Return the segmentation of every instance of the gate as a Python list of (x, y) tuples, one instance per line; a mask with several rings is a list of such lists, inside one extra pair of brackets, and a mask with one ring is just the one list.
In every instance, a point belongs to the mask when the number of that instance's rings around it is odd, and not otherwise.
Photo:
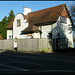
[(53, 39), (53, 50), (55, 51), (59, 49), (63, 49), (68, 48), (68, 39), (64, 38), (60, 38), (60, 40), (58, 37), (57, 39)]
[(58, 49), (64, 49), (68, 48), (68, 39), (64, 38), (60, 38), (62, 39), (58, 39)]

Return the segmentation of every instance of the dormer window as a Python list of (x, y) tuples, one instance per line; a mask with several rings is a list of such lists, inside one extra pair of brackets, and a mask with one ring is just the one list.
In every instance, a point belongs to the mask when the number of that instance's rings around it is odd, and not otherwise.
[(17, 21), (17, 27), (21, 26), (21, 20), (19, 18)]
[(60, 22), (63, 23), (67, 23), (67, 21), (66, 17), (60, 16)]

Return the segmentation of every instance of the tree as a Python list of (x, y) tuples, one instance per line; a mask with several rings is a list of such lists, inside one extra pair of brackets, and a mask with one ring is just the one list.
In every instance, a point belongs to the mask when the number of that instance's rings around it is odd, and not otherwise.
[(13, 10), (11, 10), (8, 17), (5, 16), (0, 23), (0, 33), (4, 40), (5, 39), (6, 39), (7, 32), (6, 27), (14, 17), (14, 15)]
[(75, 2), (73, 2), (73, 3), (69, 5), (69, 10), (74, 24), (74, 26), (72, 26), (73, 31), (75, 32)]
[(13, 10), (11, 9), (10, 13), (8, 13), (9, 15), (7, 20), (8, 24), (9, 24), (11, 20), (15, 17)]
[(5, 28), (6, 28), (7, 24), (7, 17), (5, 16), (0, 23), (0, 33), (4, 40), (6, 37), (6, 32), (7, 32)]
[(70, 11), (71, 16), (73, 20), (74, 23), (75, 21), (75, 2), (73, 2), (73, 3), (69, 5)]

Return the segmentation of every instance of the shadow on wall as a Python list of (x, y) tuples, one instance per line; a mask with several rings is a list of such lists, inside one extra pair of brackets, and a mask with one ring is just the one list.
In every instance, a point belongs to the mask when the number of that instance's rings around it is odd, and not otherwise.
[[(48, 32), (50, 33), (48, 34), (52, 33), (52, 42), (50, 41), (51, 37), (49, 37), (49, 44), (52, 45), (53, 50), (54, 52), (60, 50), (58, 49), (62, 50), (60, 49), (66, 49), (71, 47), (72, 46), (72, 42), (70, 41), (69, 41), (68, 37), (65, 33), (68, 29), (67, 25), (64, 25), (63, 27), (62, 23), (61, 23), (58, 21), (56, 26), (54, 28), (53, 25), (51, 26), (52, 28), (51, 32)], [(70, 34), (72, 33), (67, 33)], [(70, 29), (70, 31), (71, 31), (71, 30)], [(51, 35), (49, 35), (49, 36), (50, 36)]]

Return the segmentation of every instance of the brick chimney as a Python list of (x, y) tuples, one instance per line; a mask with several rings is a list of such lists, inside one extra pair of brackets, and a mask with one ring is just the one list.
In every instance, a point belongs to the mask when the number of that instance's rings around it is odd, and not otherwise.
[(26, 7), (22, 7), (24, 8), (24, 15), (26, 15), (31, 12), (31, 8)]

